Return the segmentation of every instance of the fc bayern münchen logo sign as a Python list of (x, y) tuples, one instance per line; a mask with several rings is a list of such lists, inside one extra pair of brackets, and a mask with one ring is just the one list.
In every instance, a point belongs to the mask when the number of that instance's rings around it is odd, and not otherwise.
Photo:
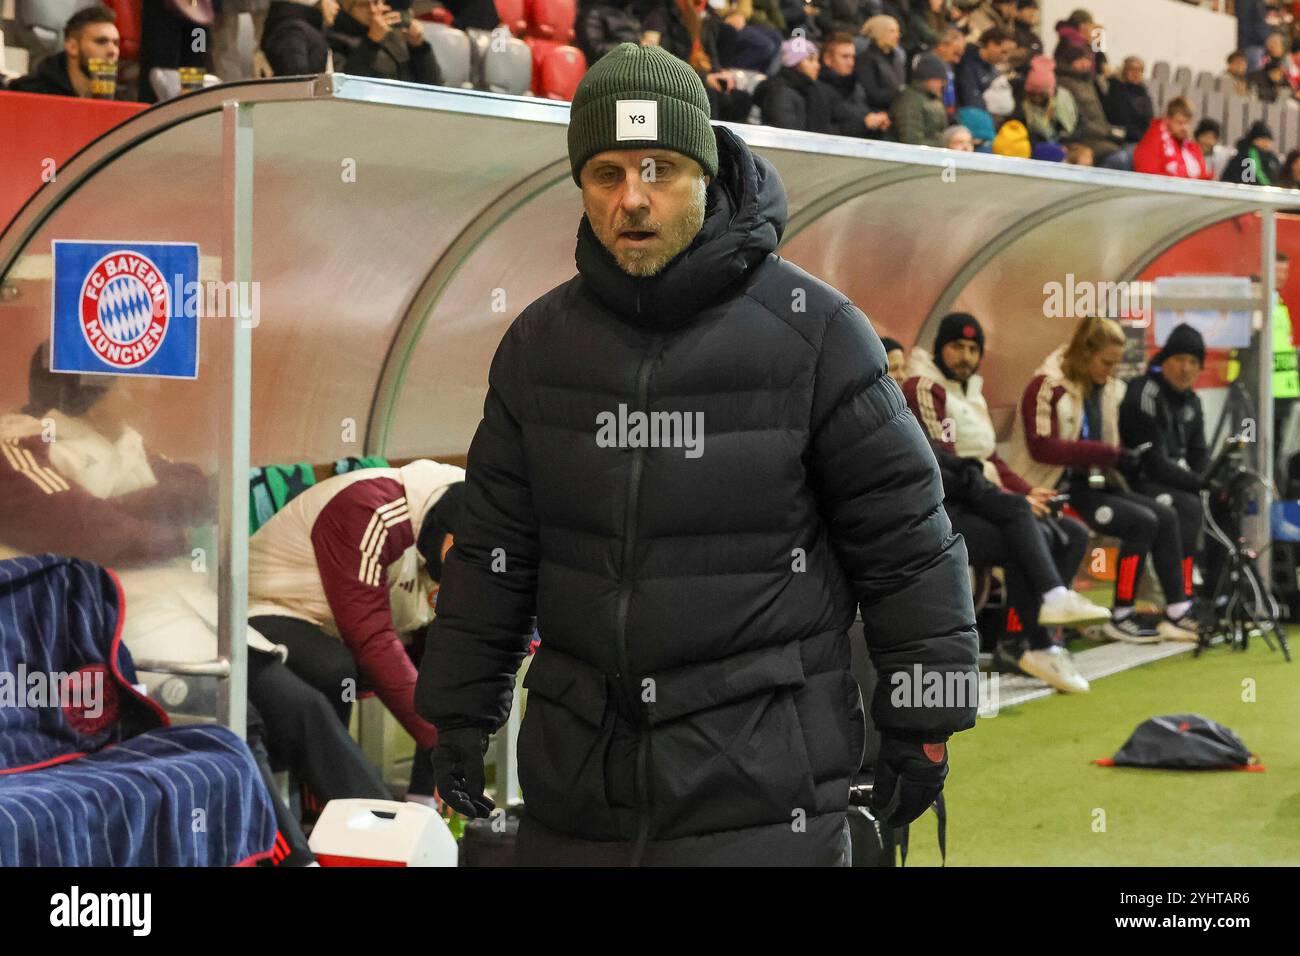
[(139, 367), (155, 354), (166, 336), (170, 307), (168, 286), (155, 264), (148, 257), (126, 250), (117, 250), (101, 258), (87, 275), (80, 293), (80, 318), (83, 336), (99, 357), (116, 368), (127, 369)]
[(56, 371), (194, 378), (197, 374), (198, 318), (182, 291), (198, 280), (198, 246), (193, 244), (153, 243), (115, 243), (54, 241), (54, 295), (51, 370)]

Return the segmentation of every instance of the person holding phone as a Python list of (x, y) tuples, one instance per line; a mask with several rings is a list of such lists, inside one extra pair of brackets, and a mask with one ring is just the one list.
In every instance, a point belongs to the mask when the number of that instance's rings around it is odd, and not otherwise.
[[(1101, 629), (1110, 639), (1132, 643), (1153, 643), (1162, 640), (1196, 641), (1197, 637), (1191, 618), (1190, 584), (1182, 564), (1183, 547), (1178, 513), (1169, 505), (1130, 490), (1120, 471), (1131, 472), (1144, 456), (1147, 447), (1124, 448), (1120, 438), (1119, 411), (1125, 388), (1113, 371), (1123, 357), (1126, 338), (1120, 325), (1110, 318), (1088, 317), (1079, 321), (1069, 342), (1053, 351), (1041, 365), (1023, 393), (1013, 427), (1010, 465), (1035, 485), (1059, 488), (1069, 494), (1069, 503), (1095, 533), (1116, 537), (1121, 542), (1115, 574), (1114, 604), (1110, 620)], [(1154, 621), (1138, 615), (1133, 607), (1147, 554), (1151, 554), (1167, 605), (1164, 614)]]
[(421, 24), (411, 19), (411, 10), (396, 11), (383, 0), (344, 0), (328, 36), (336, 70), (349, 75), (401, 80), (429, 85), (440, 85), (443, 79), (431, 46), (426, 39)]

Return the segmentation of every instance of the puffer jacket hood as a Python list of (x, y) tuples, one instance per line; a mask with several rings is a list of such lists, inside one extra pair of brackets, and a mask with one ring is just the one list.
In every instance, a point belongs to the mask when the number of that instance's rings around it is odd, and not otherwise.
[(578, 272), (603, 305), (634, 324), (668, 330), (687, 321), (776, 249), (787, 222), (787, 203), (785, 190), (769, 161), (753, 154), (741, 139), (725, 127), (714, 127), (719, 157), (719, 175), (709, 184), (705, 220), (693, 243), (653, 277), (635, 277), (623, 271), (611, 253), (598, 240), (585, 214), (580, 221), (575, 256)]

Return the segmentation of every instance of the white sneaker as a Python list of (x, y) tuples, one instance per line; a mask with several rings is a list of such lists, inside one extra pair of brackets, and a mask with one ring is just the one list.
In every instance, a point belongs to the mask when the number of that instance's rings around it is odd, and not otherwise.
[(1064, 693), (1084, 693), (1089, 691), (1090, 685), (1076, 670), (1067, 652), (1057, 645), (1046, 649), (1028, 650), (1023, 653), (1018, 662), (1019, 667), (1027, 673), (1040, 679)]
[(1110, 611), (1106, 608), (1093, 604), (1076, 591), (1066, 590), (1063, 595), (1053, 600), (1047, 600), (1042, 603), (1038, 617), (1038, 624), (1046, 627), (1070, 625), (1083, 622), (1110, 620)]
[(1187, 642), (1197, 642), (1199, 637), (1195, 620), (1189, 612), (1177, 621), (1173, 621), (1163, 614), (1156, 625), (1158, 633), (1163, 640)]

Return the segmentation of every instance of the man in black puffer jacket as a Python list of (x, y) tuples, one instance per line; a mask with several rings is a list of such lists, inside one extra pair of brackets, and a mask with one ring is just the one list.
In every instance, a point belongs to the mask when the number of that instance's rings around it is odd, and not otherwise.
[(270, 66), (277, 76), (313, 75), (324, 72), (328, 63), (329, 47), (324, 31), (331, 27), (338, 12), (338, 4), (329, 0), (310, 5), (294, 0), (274, 0), (270, 5), (260, 44)]
[(847, 861), (846, 810), (850, 780), (861, 764), (864, 734), (860, 694), (851, 674), (847, 634), (859, 606), (879, 682), (871, 713), (884, 738), (875, 773), (878, 810), (894, 826), (916, 819), (940, 793), (947, 770), (946, 740), (976, 719), (976, 641), (964, 543), (950, 531), (934, 456), (886, 368), (885, 350), (863, 314), (844, 295), (773, 253), (786, 223), (786, 197), (774, 169), (727, 129), (709, 126), (707, 97), (695, 71), (660, 48), (623, 44), (594, 65), (579, 85), (571, 111), (568, 155), (585, 204), (576, 249), (578, 274), (528, 306), (507, 331), (492, 362), (484, 416), (469, 450), (463, 521), (445, 564), (436, 618), (426, 641), (415, 705), (440, 731), (432, 762), (442, 799), (469, 816), (491, 811), (482, 787), (486, 735), (504, 722), (535, 620), (542, 640), (524, 681), (530, 693), (517, 749), (525, 806), (516, 859), (525, 864), (828, 865)]

